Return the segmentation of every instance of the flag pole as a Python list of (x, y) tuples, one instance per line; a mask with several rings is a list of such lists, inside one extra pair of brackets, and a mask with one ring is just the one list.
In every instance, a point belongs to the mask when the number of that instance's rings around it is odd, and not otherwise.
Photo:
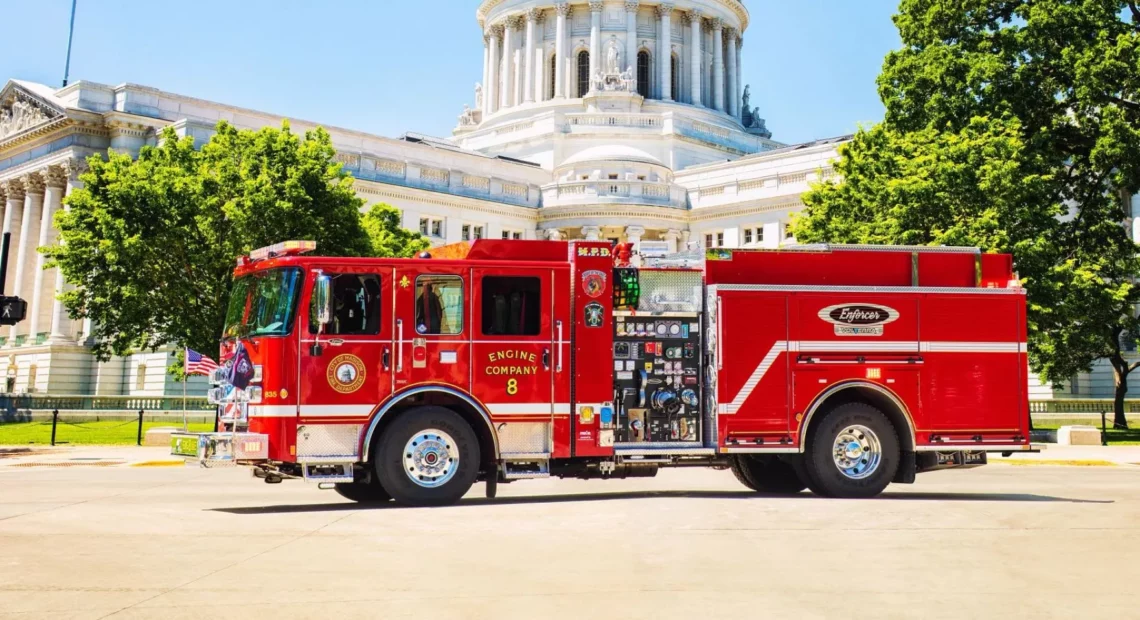
[(69, 70), (75, 19), (76, 5), (77, 0), (72, 0), (67, 51), (65, 63), (65, 70), (62, 85), (64, 87), (68, 86)]
[(183, 432), (188, 432), (187, 415), (187, 384), (189, 375), (186, 371), (187, 369), (187, 351), (184, 346), (184, 356), (183, 399), (182, 403), (183, 417)]

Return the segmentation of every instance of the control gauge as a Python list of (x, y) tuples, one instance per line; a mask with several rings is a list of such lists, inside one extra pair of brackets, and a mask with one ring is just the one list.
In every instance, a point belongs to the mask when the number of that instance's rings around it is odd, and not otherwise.
[(679, 323), (674, 323), (669, 326), (669, 335), (676, 336), (680, 334), (681, 328)]
[(656, 333), (662, 336), (666, 334), (668, 328), (666, 324), (660, 322), (656, 327)]

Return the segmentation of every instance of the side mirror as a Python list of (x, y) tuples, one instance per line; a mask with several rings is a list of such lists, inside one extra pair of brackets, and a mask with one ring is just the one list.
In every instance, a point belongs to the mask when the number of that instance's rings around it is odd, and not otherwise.
[(319, 324), (323, 327), (329, 324), (332, 319), (332, 297), (331, 293), (332, 283), (332, 277), (323, 273), (318, 275), (315, 285), (313, 294), (317, 311), (317, 319)]

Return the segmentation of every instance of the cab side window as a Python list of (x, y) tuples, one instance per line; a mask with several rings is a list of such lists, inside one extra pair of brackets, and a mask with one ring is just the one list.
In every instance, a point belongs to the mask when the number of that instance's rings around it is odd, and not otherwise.
[(425, 275), (416, 277), (415, 318), (415, 329), (418, 334), (454, 335), (463, 333), (463, 318), (464, 298), (463, 281), (461, 277), (448, 275)]
[(541, 334), (541, 283), (539, 278), (531, 277), (507, 277), (489, 276), (482, 279), (481, 289), (482, 334), (488, 336), (512, 335), (517, 336), (535, 336)]
[[(372, 274), (330, 274), (332, 278), (332, 297), (333, 305), (332, 320), (323, 333), (332, 336), (341, 335), (376, 335), (380, 333), (381, 315), (381, 285), (379, 276)], [(317, 307), (311, 303), (309, 315), (310, 333), (318, 334)]]

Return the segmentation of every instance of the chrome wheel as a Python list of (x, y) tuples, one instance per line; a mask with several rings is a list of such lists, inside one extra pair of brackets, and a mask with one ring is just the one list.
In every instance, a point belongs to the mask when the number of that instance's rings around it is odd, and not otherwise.
[(406, 444), (404, 451), (404, 470), (411, 481), (420, 487), (435, 488), (443, 485), (453, 478), (459, 467), (460, 457), (456, 443), (450, 435), (438, 429), (426, 429), (414, 435)]
[(883, 451), (879, 438), (872, 430), (865, 426), (856, 424), (845, 427), (836, 437), (833, 448), (833, 459), (836, 466), (845, 477), (855, 480), (866, 478), (875, 472), (881, 463)]

